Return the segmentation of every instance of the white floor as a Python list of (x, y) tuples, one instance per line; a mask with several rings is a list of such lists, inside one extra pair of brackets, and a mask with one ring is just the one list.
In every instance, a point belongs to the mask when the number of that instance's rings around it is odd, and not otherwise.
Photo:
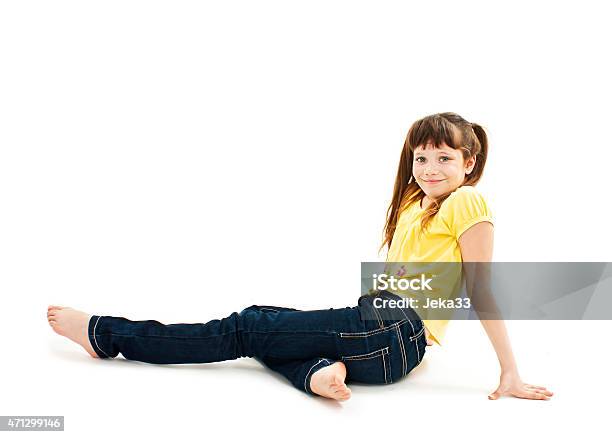
[(128, 361), (120, 357), (114, 360), (93, 360), (76, 345), (53, 333), (40, 313), (29, 315), (17, 325), (17, 312), (12, 312), (2, 321), (3, 373), (0, 406), (0, 415), (65, 415), (65, 432), (69, 435), (104, 435), (108, 433), (178, 432), (182, 435), (208, 435), (212, 432), (244, 432), (250, 435), (313, 435), (317, 433), (399, 433), (459, 431), (477, 435), (513, 435), (535, 431), (570, 434), (598, 429), (597, 435), (609, 431), (606, 400), (611, 386), (608, 371), (610, 363), (609, 343), (604, 336), (610, 329), (610, 322), (589, 321), (507, 322), (522, 376), (526, 382), (546, 386), (555, 393), (551, 401), (531, 401), (508, 398), (490, 402), (486, 395), (495, 389), (498, 378), (496, 357), (478, 321), (451, 321), (445, 347), (429, 347), (423, 363), (401, 382), (388, 386), (352, 385), (353, 398), (344, 403), (312, 398), (296, 390), (282, 378), (250, 359), (204, 365), (155, 365)]

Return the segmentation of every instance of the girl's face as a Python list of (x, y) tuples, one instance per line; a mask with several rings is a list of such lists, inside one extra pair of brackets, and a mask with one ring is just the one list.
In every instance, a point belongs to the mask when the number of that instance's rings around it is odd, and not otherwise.
[(435, 148), (432, 143), (427, 143), (426, 147), (420, 146), (414, 150), (413, 175), (418, 184), (428, 197), (435, 198), (453, 191), (462, 185), (466, 174), (470, 173), (475, 165), (476, 157), (472, 157), (464, 162), (462, 151), (450, 147), (445, 143), (441, 144), (440, 148)]

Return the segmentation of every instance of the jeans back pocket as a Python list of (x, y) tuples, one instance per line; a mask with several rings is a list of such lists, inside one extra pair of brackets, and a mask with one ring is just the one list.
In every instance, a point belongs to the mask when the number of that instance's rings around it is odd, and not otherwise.
[(357, 355), (346, 356), (342, 356), (341, 360), (345, 365), (347, 369), (347, 381), (359, 382), (369, 384), (387, 384), (392, 383), (390, 362), (389, 355), (389, 347), (385, 347), (369, 353)]

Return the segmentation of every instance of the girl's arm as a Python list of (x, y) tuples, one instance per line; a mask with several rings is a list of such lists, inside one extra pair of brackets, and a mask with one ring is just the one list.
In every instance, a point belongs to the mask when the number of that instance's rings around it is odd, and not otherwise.
[[(505, 394), (528, 399), (547, 399), (554, 394), (544, 387), (523, 383), (518, 373), (518, 369), (507, 332), (504, 319), (494, 320), (481, 319), (481, 322), (496, 352), (501, 368), (500, 384), (496, 390), (489, 395), (489, 399), (494, 400)], [(488, 222), (480, 222), (471, 227), (460, 236), (459, 243), (463, 262), (479, 262), (488, 263), (492, 261), (493, 243), (493, 225)], [(477, 276), (472, 268), (467, 268), (466, 272), (468, 285), (474, 282)]]

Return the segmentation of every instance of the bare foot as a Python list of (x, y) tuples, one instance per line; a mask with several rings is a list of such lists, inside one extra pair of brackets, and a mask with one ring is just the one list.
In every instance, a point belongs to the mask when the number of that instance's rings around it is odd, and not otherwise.
[(92, 357), (99, 358), (90, 343), (88, 336), (88, 326), (91, 315), (74, 309), (69, 307), (55, 306), (49, 305), (47, 313), (48, 322), (56, 333), (66, 337), (82, 346)]
[(317, 371), (311, 376), (310, 387), (313, 392), (321, 396), (341, 401), (349, 400), (352, 391), (345, 385), (346, 372), (346, 368), (343, 362), (339, 361), (324, 367)]

